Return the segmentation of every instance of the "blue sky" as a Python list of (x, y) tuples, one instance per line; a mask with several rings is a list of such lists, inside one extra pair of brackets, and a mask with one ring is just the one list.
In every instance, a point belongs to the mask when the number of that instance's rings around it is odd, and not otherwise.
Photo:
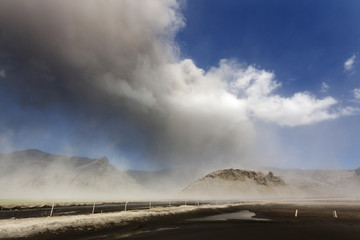
[[(323, 81), (334, 87), (328, 90), (335, 94), (347, 94), (353, 87), (357, 87), (358, 74), (344, 74), (344, 62), (353, 55), (357, 55), (360, 49), (359, 44), (360, 37), (359, 24), (360, 17), (358, 13), (360, 5), (357, 1), (257, 1), (208, 1), (195, 0), (187, 2), (187, 7), (183, 12), (186, 19), (186, 27), (178, 34), (177, 39), (181, 47), (182, 54), (193, 57), (197, 65), (205, 69), (217, 64), (219, 59), (233, 57), (248, 64), (254, 64), (262, 68), (275, 72), (278, 79), (287, 84), (285, 93), (291, 93), (297, 91), (314, 91), (319, 90)], [(343, 92), (334, 91), (336, 89)]]
[[(257, 158), (262, 158), (257, 164), (283, 167), (320, 168), (355, 168), (360, 166), (359, 137), (360, 103), (360, 3), (356, 1), (286, 1), (244, 0), (238, 1), (192, 0), (178, 5), (172, 1), (147, 2), (141, 7), (134, 3), (114, 3), (117, 7), (103, 5), (97, 13), (86, 15), (82, 11), (83, 0), (71, 7), (80, 13), (66, 18), (59, 11), (47, 23), (33, 16), (45, 16), (56, 9), (56, 5), (46, 4), (33, 0), (29, 5), (29, 13), (5, 0), (2, 9), (12, 14), (2, 16), (0, 27), (0, 151), (34, 148), (49, 152), (94, 157), (108, 156), (113, 164), (123, 168), (149, 169), (184, 165), (197, 159), (200, 163), (213, 156), (215, 166), (246, 166)], [(253, 85), (241, 88), (247, 75), (264, 80), (265, 91), (253, 96), (247, 92)], [(188, 89), (188, 72), (206, 82)], [(176, 84), (187, 87), (179, 91), (170, 84), (172, 78), (178, 79)], [(220, 134), (218, 130), (235, 124), (239, 127)], [(135, 11), (128, 19), (120, 18), (122, 12)], [(285, 102), (299, 111), (293, 114), (291, 109), (282, 109)], [(223, 88), (220, 82), (236, 85), (234, 89)], [(211, 95), (216, 95), (220, 105), (214, 104)], [(215, 106), (204, 113), (200, 111), (211, 105)], [(300, 112), (309, 107), (302, 120)], [(60, 9), (70, 7), (59, 2)], [(234, 117), (235, 111), (241, 111), (240, 116)], [(267, 109), (276, 109), (272, 115)], [(301, 93), (299, 98), (293, 98), (297, 93)], [(221, 66), (220, 59), (227, 59)], [(245, 159), (235, 163), (233, 159)], [(172, 70), (162, 72), (165, 67)], [(233, 105), (225, 104), (228, 99)], [(170, 89), (170, 96), (164, 89)], [(21, 29), (20, 33), (13, 29)]]
[[(186, 26), (177, 36), (183, 55), (192, 57), (197, 65), (205, 69), (215, 65), (222, 58), (235, 58), (242, 62), (255, 65), (274, 72), (277, 78), (283, 85), (279, 91), (285, 95), (291, 95), (295, 92), (302, 91), (309, 91), (313, 94), (323, 97), (328, 95), (336, 97), (342, 104), (352, 104), (353, 96), (352, 90), (359, 87), (360, 67), (358, 59), (360, 48), (360, 3), (356, 1), (223, 1), (206, 1), (196, 0), (187, 2), (187, 6), (183, 12), (186, 19)], [(324, 160), (329, 159), (330, 167), (334, 167), (335, 159), (339, 159), (341, 168), (354, 168), (360, 165), (360, 158), (358, 138), (359, 133), (359, 116), (352, 116), (310, 126), (273, 130), (284, 148), (294, 148), (298, 158), (311, 159), (319, 157), (319, 160), (308, 160), (295, 165), (306, 167), (322, 167)], [(357, 56), (350, 72), (344, 69), (344, 64), (351, 56)], [(323, 81), (329, 86), (325, 93), (320, 91)], [(293, 163), (286, 163), (290, 168)]]

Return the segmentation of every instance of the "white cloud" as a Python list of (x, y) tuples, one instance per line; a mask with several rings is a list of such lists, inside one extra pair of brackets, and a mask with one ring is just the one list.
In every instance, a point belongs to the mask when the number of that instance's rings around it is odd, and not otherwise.
[(326, 93), (330, 87), (327, 83), (323, 82), (322, 81), (320, 92), (322, 93)]
[(6, 77), (6, 73), (4, 69), (3, 69), (1, 70), (0, 71), (0, 77), (5, 78)]
[(356, 100), (360, 100), (360, 88), (356, 88), (352, 90), (354, 97)]
[(344, 66), (345, 71), (349, 71), (352, 70), (354, 62), (355, 62), (356, 57), (355, 53), (354, 55), (345, 61)]
[(330, 119), (334, 119), (344, 115), (354, 114), (356, 109), (348, 108), (343, 108), (333, 109), (337, 102), (337, 100), (331, 97), (326, 97), (321, 99), (317, 98), (308, 92), (299, 92), (290, 97), (284, 97), (273, 93), (282, 85), (275, 80), (275, 74), (252, 66), (239, 65), (236, 61), (223, 59), (219, 62), (219, 66), (211, 68), (208, 73), (196, 67), (191, 59), (185, 59), (181, 63), (172, 65), (166, 72), (172, 75), (167, 78), (177, 82), (168, 102), (175, 104), (169, 108), (173, 111), (179, 107), (193, 109), (191, 114), (197, 114), (206, 111), (208, 116), (221, 115), (224, 121), (229, 123), (239, 121), (240, 119), (250, 121), (256, 119), (284, 126), (293, 126), (310, 124)]
[[(325, 120), (338, 118), (340, 116), (346, 114), (340, 109), (335, 111), (332, 107), (338, 103), (334, 98), (330, 97), (319, 99), (306, 92), (300, 92), (296, 93), (291, 97), (282, 97), (273, 93), (281, 84), (274, 80), (275, 76), (274, 73), (258, 69), (252, 66), (245, 67), (238, 65), (232, 61), (221, 60), (219, 68), (214, 68), (205, 76), (210, 77), (218, 77), (220, 82), (224, 80), (228, 83), (229, 92), (237, 96), (237, 101), (242, 102), (245, 107), (248, 118), (254, 118), (268, 122), (272, 122), (280, 125), (291, 126), (311, 124)], [(346, 115), (353, 113), (351, 109), (347, 109)]]

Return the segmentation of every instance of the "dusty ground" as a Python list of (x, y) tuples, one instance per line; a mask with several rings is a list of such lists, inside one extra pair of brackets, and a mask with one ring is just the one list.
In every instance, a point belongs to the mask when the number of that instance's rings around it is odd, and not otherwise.
[[(257, 217), (272, 219), (272, 221), (264, 221), (264, 222), (240, 220), (217, 221), (211, 222), (192, 222), (181, 220), (169, 223), (165, 222), (161, 224), (151, 224), (142, 226), (142, 234), (139, 228), (138, 233), (128, 237), (130, 239), (145, 239), (149, 240), (154, 239), (160, 240), (171, 239), (175, 240), (179, 239), (204, 239), (208, 240), (215, 239), (288, 239), (318, 239), (360, 239), (360, 208), (352, 206), (296, 206), (298, 210), (298, 218), (294, 217), (295, 209), (293, 205), (279, 204), (272, 204), (268, 205), (251, 205), (227, 209), (232, 210), (246, 209), (256, 213)], [(117, 239), (127, 236), (115, 233), (107, 235), (103, 235), (103, 239)], [(338, 217), (334, 219), (332, 211), (335, 207)]]
[[(196, 211), (165, 216), (158, 216), (142, 221), (134, 221), (125, 226), (107, 226), (106, 229), (97, 230), (77, 229), (56, 234), (45, 234), (37, 236), (31, 239), (57, 239), (80, 240), (103, 239), (155, 239), (159, 240), (166, 239), (204, 239), (208, 240), (215, 239), (315, 239), (360, 239), (360, 205), (356, 202), (348, 203), (323, 201), (314, 203), (264, 203), (248, 204), (220, 209), (200, 209)], [(270, 219), (271, 221), (235, 220), (219, 221), (188, 221), (191, 219), (223, 213), (235, 212), (241, 210), (248, 210), (255, 213), (256, 217)], [(294, 217), (295, 209), (298, 209), (298, 218)], [(337, 218), (333, 217), (333, 210), (336, 210)]]

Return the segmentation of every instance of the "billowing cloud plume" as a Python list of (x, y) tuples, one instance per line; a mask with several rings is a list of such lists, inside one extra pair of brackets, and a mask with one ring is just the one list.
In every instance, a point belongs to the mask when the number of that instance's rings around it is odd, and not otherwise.
[(177, 2), (173, 0), (115, 1), (80, 0), (76, 1), (6, 0), (0, 2), (0, 61), (11, 64), (11, 69), (7, 73), (7, 78), (0, 81), (1, 86), (16, 94), (26, 107), (47, 109), (57, 107), (79, 122), (82, 130), (106, 133), (110, 141), (120, 148), (134, 146), (153, 162), (162, 163), (166, 162), (187, 163), (202, 162), (218, 164), (249, 159), (256, 130), (252, 121), (263, 121), (286, 126), (306, 125), (353, 113), (351, 108), (333, 109), (337, 102), (332, 96), (319, 99), (307, 92), (296, 93), (290, 97), (283, 97), (274, 93), (282, 85), (275, 80), (275, 74), (252, 66), (244, 66), (233, 60), (222, 60), (207, 72), (197, 67), (191, 59), (179, 59), (179, 50), (174, 39), (176, 32), (185, 25)]
[(344, 66), (345, 71), (349, 71), (352, 70), (356, 57), (356, 55), (352, 55), (350, 58), (345, 61)]

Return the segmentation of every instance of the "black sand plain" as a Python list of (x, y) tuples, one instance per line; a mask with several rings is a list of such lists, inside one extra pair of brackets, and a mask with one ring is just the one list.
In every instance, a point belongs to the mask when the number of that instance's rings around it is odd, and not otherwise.
[[(336, 203), (330, 204), (325, 201), (323, 205), (321, 202), (314, 205), (310, 204), (279, 203), (257, 204), (249, 204), (238, 206), (233, 206), (223, 209), (202, 209), (192, 212), (160, 217), (154, 217), (150, 219), (135, 221), (125, 226), (109, 226), (105, 229), (98, 230), (90, 229), (80, 229), (67, 230), (63, 232), (43, 234), (26, 239), (52, 239), (83, 240), (106, 239), (127, 239), (138, 240), (142, 239), (153, 240), (171, 240), (196, 239), (200, 240), (239, 239), (299, 239), (303, 240), (310, 239), (355, 239), (360, 240), (360, 206), (356, 201), (352, 204), (346, 204)], [(232, 219), (213, 221), (192, 221), (191, 219), (198, 218), (225, 213), (237, 212), (242, 210), (248, 210), (256, 214), (255, 218), (269, 219), (269, 221), (240, 220)], [(295, 209), (298, 209), (298, 217), (295, 219)], [(337, 218), (332, 214), (336, 209)]]

